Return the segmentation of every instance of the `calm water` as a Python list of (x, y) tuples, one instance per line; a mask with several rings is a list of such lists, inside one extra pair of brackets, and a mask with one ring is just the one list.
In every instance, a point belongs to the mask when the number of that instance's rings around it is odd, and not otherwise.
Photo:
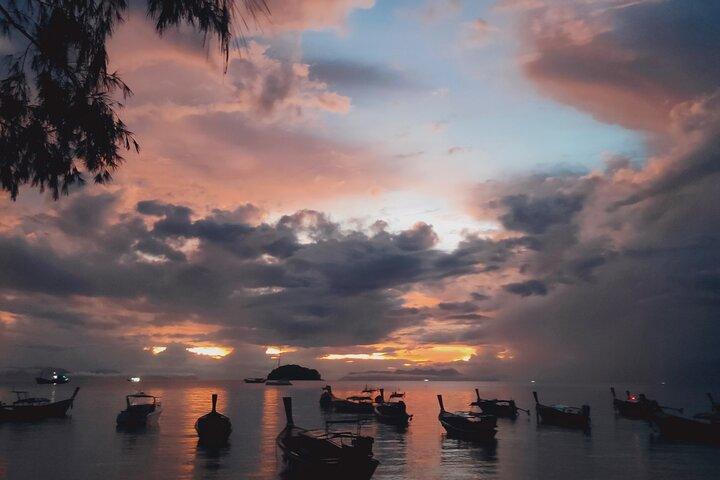
[[(282, 396), (293, 396), (296, 425), (313, 428), (322, 427), (324, 417), (318, 406), (321, 382), (298, 382), (292, 387), (270, 387), (227, 381), (209, 382), (179, 380), (145, 383), (141, 388), (162, 398), (164, 410), (158, 428), (138, 433), (116, 432), (115, 416), (124, 406), (124, 394), (133, 393), (134, 386), (123, 380), (75, 379), (71, 385), (82, 386), (70, 418), (33, 424), (0, 424), (0, 478), (17, 479), (132, 479), (136, 478), (185, 479), (277, 479), (280, 463), (273, 439), (285, 424)], [(583, 386), (534, 385), (546, 403), (591, 404), (592, 434), (536, 425), (534, 417), (521, 416), (516, 422), (499, 420), (496, 447), (485, 447), (447, 438), (437, 420), (436, 393), (443, 393), (447, 410), (464, 409), (473, 398), (476, 385), (486, 397), (514, 397), (522, 407), (531, 407), (531, 385), (524, 384), (451, 382), (401, 382), (397, 385), (386, 385), (390, 390), (397, 386), (407, 392), (408, 411), (415, 415), (407, 432), (399, 432), (392, 427), (371, 423), (362, 430), (375, 437), (375, 455), (381, 462), (374, 479), (610, 479), (717, 479), (720, 475), (720, 447), (669, 444), (653, 438), (647, 423), (615, 418), (607, 385)], [(231, 417), (234, 429), (229, 446), (220, 452), (208, 452), (198, 447), (193, 425), (196, 418), (208, 411), (212, 392), (219, 393), (219, 410)], [(644, 392), (667, 403), (705, 411), (704, 389), (678, 391), (667, 387), (643, 387)], [(26, 384), (32, 392), (61, 399), (71, 395), (73, 386), (44, 387)], [(334, 382), (336, 395), (352, 394), (363, 385)], [(9, 386), (0, 386), (0, 398), (10, 400)], [(615, 385), (622, 392), (626, 385)]]

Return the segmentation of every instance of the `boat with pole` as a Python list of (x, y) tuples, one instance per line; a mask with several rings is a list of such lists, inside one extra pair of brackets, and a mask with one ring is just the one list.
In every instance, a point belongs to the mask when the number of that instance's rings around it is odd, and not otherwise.
[(530, 415), (530, 411), (516, 406), (515, 400), (489, 399), (482, 399), (479, 393), (479, 389), (475, 388), (476, 397), (476, 401), (472, 402), (469, 406), (475, 406), (481, 409), (482, 413), (491, 414), (501, 418), (505, 418), (516, 419), (518, 416), (518, 411), (522, 411), (529, 415)]
[[(386, 424), (400, 426), (407, 426), (412, 418), (412, 415), (408, 414), (406, 410), (406, 403), (402, 400), (393, 400), (392, 394), (388, 401), (385, 401), (384, 394), (384, 388), (379, 389), (380, 394), (374, 408), (376, 419), (380, 422)], [(395, 399), (400, 398), (396, 396)]]
[(35, 378), (37, 384), (50, 384), (52, 385), (65, 384), (70, 382), (70, 378), (64, 373), (59, 373), (56, 369), (48, 368), (41, 371)]
[(226, 416), (216, 411), (218, 394), (213, 393), (211, 397), (212, 411), (198, 418), (194, 426), (199, 437), (199, 441), (203, 444), (210, 445), (222, 445), (226, 444), (232, 431), (232, 427), (230, 419)]
[(539, 423), (570, 428), (577, 428), (585, 430), (590, 430), (590, 408), (587, 404), (580, 407), (567, 406), (560, 404), (548, 405), (544, 405), (539, 402), (537, 392), (533, 391), (533, 395), (535, 402), (537, 418)]
[(625, 391), (626, 396), (625, 400), (617, 398), (614, 387), (610, 387), (613, 398), (613, 406), (616, 412), (621, 416), (631, 419), (635, 419), (650, 420), (654, 414), (666, 410), (673, 410), (683, 414), (683, 409), (659, 405), (659, 403), (655, 400), (648, 399), (644, 393), (632, 393), (628, 390)]
[(162, 403), (154, 396), (141, 392), (126, 396), (126, 409), (120, 412), (116, 419), (117, 426), (130, 428), (156, 425), (162, 412)]
[(438, 394), (437, 397), (440, 408), (438, 419), (449, 436), (462, 439), (476, 441), (492, 441), (497, 433), (497, 416), (469, 411), (448, 412), (445, 409), (442, 395)]
[(255, 384), (263, 384), (267, 381), (265, 377), (250, 377), (244, 379), (244, 383)]
[(358, 425), (357, 432), (338, 432), (329, 430), (330, 424), (351, 423), (347, 420), (327, 421), (325, 430), (309, 430), (295, 426), (292, 413), (292, 397), (283, 397), (286, 419), (286, 427), (277, 435), (276, 444), (282, 453), (286, 473), (292, 478), (304, 479), (309, 478), (332, 478), (354, 480), (365, 480), (371, 478), (379, 463), (373, 456), (373, 437), (360, 435), (361, 423), (357, 420), (352, 422)]
[(72, 408), (80, 387), (76, 387), (72, 396), (68, 399), (52, 402), (48, 398), (33, 397), (29, 397), (28, 392), (16, 390), (12, 392), (16, 394), (17, 398), (13, 403), (9, 404), (0, 403), (0, 422), (25, 421), (35, 421), (50, 418), (61, 418), (66, 416), (68, 410)]

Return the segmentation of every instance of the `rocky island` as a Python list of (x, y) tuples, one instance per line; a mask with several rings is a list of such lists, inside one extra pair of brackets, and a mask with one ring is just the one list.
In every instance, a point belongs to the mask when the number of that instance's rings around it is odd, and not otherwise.
[(294, 364), (283, 365), (276, 368), (269, 373), (267, 377), (268, 380), (277, 380), (281, 379), (292, 380), (321, 380), (321, 375), (317, 370)]

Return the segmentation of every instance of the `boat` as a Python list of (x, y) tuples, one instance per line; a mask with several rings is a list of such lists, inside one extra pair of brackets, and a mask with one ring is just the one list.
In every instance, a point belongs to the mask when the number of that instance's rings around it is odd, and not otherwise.
[(42, 420), (48, 418), (61, 418), (66, 416), (68, 410), (73, 407), (74, 400), (80, 388), (76, 387), (73, 394), (70, 398), (52, 403), (48, 398), (33, 397), (29, 397), (27, 391), (12, 391), (17, 395), (17, 399), (11, 404), (5, 404), (0, 401), (0, 422), (17, 421), (31, 421)]
[(322, 393), (320, 397), (319, 401), (321, 408), (326, 409), (331, 409), (333, 406), (333, 401), (336, 400), (332, 392), (332, 389), (330, 385), (327, 385), (322, 389)]
[(475, 388), (477, 400), (469, 405), (481, 408), (482, 413), (491, 414), (501, 418), (505, 418), (516, 419), (518, 415), (518, 411), (522, 411), (530, 415), (529, 410), (518, 407), (517, 406), (514, 400), (488, 399), (482, 399), (479, 394), (479, 389)]
[(55, 370), (51, 369), (43, 369), (38, 375), (35, 379), (37, 384), (50, 384), (54, 385), (59, 384), (65, 384), (70, 382), (70, 378), (66, 374), (60, 373)]
[(249, 378), (245, 378), (244, 381), (245, 383), (256, 384), (264, 383), (266, 382), (266, 378), (262, 377), (251, 377)]
[(396, 398), (404, 398), (405, 396), (405, 392), (403, 392), (393, 391), (390, 396), (389, 398), (391, 399)]
[(162, 412), (162, 406), (160, 401), (155, 396), (141, 392), (126, 396), (126, 409), (120, 412), (116, 418), (116, 422), (119, 427), (140, 427), (156, 425)]
[(379, 463), (373, 456), (373, 437), (360, 435), (359, 422), (357, 433), (329, 431), (330, 423), (349, 423), (345, 421), (326, 422), (326, 430), (307, 430), (294, 425), (292, 413), (292, 397), (284, 397), (283, 400), (287, 422), (285, 427), (277, 436), (276, 443), (282, 454), (286, 473), (292, 478), (306, 478), (362, 480), (371, 478)]
[[(379, 397), (380, 401), (376, 403), (374, 407), (375, 415), (378, 421), (385, 424), (401, 426), (407, 426), (412, 418), (412, 415), (408, 414), (406, 410), (406, 403), (402, 400), (392, 401), (393, 397), (391, 396), (389, 401), (386, 402), (384, 398), (384, 389), (380, 387), (380, 393)], [(394, 398), (403, 398), (397, 396)]]
[(720, 415), (696, 416), (692, 418), (687, 417), (662, 410), (653, 414), (651, 421), (655, 429), (659, 431), (661, 437), (674, 441), (678, 441), (720, 444)]
[(333, 407), (335, 411), (339, 413), (362, 414), (373, 414), (374, 410), (372, 397), (368, 396), (360, 396), (356, 395), (354, 396), (350, 396), (345, 399), (336, 398), (333, 402)]
[(291, 386), (292, 384), (289, 380), (285, 379), (276, 379), (274, 380), (267, 380), (265, 381), (265, 385), (272, 386)]
[(131, 376), (133, 377), (128, 377), (127, 380), (128, 381), (132, 383), (138, 383), (141, 381), (141, 377), (135, 376)]
[(533, 391), (533, 396), (535, 400), (538, 423), (571, 428), (579, 428), (585, 430), (590, 430), (590, 408), (587, 404), (580, 407), (575, 407), (558, 404), (552, 405), (544, 405), (539, 402), (537, 392)]
[[(610, 388), (613, 398), (613, 407), (618, 414), (626, 418), (635, 419), (650, 420), (655, 413), (662, 411), (663, 408), (672, 409), (669, 407), (661, 407), (657, 401), (649, 399), (643, 394), (633, 394), (628, 390), (626, 390), (626, 399), (624, 400), (617, 398), (614, 387)], [(681, 413), (683, 409), (676, 409)]]
[(217, 399), (217, 394), (212, 394), (211, 398), (212, 406), (211, 412), (198, 418), (194, 426), (199, 438), (200, 442), (207, 445), (224, 445), (227, 441), (232, 431), (232, 427), (230, 419), (226, 416), (221, 414), (216, 411)]
[(379, 389), (378, 388), (369, 386), (366, 384), (362, 391), (362, 393), (373, 393), (379, 391)]
[(694, 418), (705, 419), (711, 419), (715, 417), (720, 417), (720, 403), (715, 403), (713, 398), (711, 394), (707, 392), (707, 396), (710, 402), (711, 406), (711, 411), (707, 412), (700, 413), (695, 415)]
[(485, 414), (474, 412), (449, 412), (445, 410), (442, 395), (437, 395), (440, 408), (440, 412), (438, 416), (439, 421), (449, 436), (467, 440), (480, 441), (489, 441), (493, 440), (496, 434), (497, 417), (494, 415)]

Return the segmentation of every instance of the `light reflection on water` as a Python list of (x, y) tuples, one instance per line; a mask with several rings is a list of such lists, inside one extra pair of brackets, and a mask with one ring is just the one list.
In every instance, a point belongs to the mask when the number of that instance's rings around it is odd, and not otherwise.
[[(298, 382), (292, 387), (270, 387), (226, 381), (208, 382), (185, 380), (160, 381), (139, 386), (148, 393), (161, 397), (163, 412), (158, 427), (129, 433), (115, 430), (115, 416), (124, 407), (126, 395), (138, 387), (117, 379), (74, 380), (73, 384), (54, 387), (31, 385), (19, 386), (35, 394), (58, 400), (70, 396), (75, 384), (82, 386), (71, 418), (32, 424), (0, 424), (0, 478), (124, 479), (129, 478), (227, 479), (234, 478), (277, 479), (280, 465), (274, 439), (285, 423), (282, 396), (292, 395), (296, 424), (310, 428), (322, 428), (327, 417), (318, 406), (321, 382)], [(593, 478), (674, 479), (678, 478), (715, 479), (720, 468), (720, 447), (669, 444), (652, 438), (647, 424), (615, 418), (607, 385), (584, 386), (535, 385), (545, 402), (590, 403), (593, 425), (592, 434), (540, 426), (523, 414), (515, 421), (499, 420), (497, 442), (493, 445), (477, 445), (446, 437), (437, 419), (437, 393), (443, 393), (447, 410), (466, 410), (473, 399), (475, 385), (488, 397), (515, 397), (520, 407), (531, 407), (530, 385), (494, 383), (445, 382), (401, 383), (400, 387), (407, 393), (408, 412), (415, 415), (407, 431), (369, 421), (362, 432), (375, 437), (374, 455), (382, 462), (373, 478), (389, 480), (406, 479), (562, 479)], [(193, 422), (211, 409), (210, 394), (219, 394), (218, 410), (232, 418), (233, 430), (228, 447), (217, 449), (199, 447)], [(667, 387), (644, 387), (645, 392), (668, 403), (688, 406), (692, 410), (705, 410), (703, 388), (693, 392)], [(333, 389), (339, 397), (356, 393), (363, 385), (336, 382)], [(9, 388), (0, 387), (0, 398), (10, 400)]]

